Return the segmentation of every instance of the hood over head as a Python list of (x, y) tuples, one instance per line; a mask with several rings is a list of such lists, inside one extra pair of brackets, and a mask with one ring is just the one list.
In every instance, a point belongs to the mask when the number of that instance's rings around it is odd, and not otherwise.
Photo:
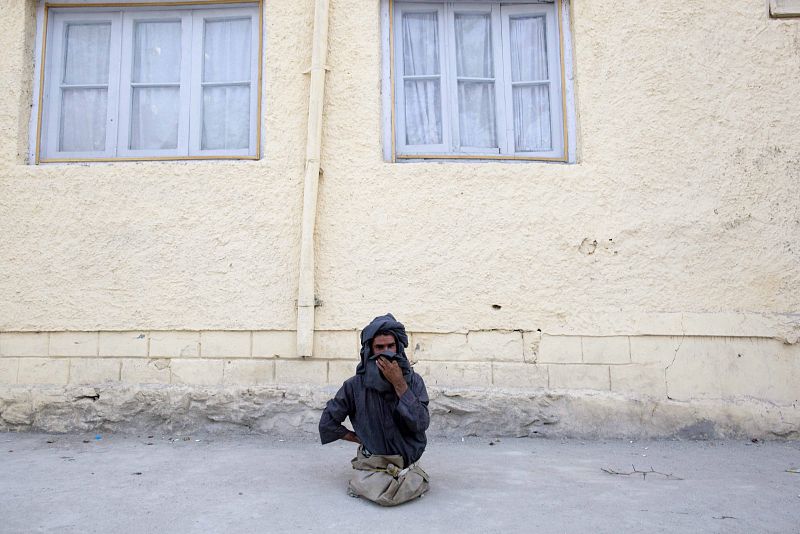
[(403, 324), (396, 320), (390, 312), (385, 315), (380, 316), (373, 319), (361, 332), (361, 349), (360, 354), (361, 360), (356, 370), (356, 374), (364, 374), (366, 370), (366, 365), (371, 355), (371, 349), (372, 341), (379, 332), (387, 332), (394, 336), (397, 346), (398, 362), (404, 369), (404, 375), (407, 375), (406, 369), (411, 372), (410, 366), (405, 353), (405, 349), (408, 345), (408, 337)]
[(388, 332), (394, 336), (397, 346), (397, 353), (405, 358), (405, 349), (408, 345), (408, 337), (406, 333), (404, 325), (395, 319), (391, 313), (386, 314), (375, 318), (361, 331), (361, 361), (357, 370), (357, 374), (363, 373), (363, 367), (366, 361), (371, 355), (371, 347), (372, 341), (379, 332)]

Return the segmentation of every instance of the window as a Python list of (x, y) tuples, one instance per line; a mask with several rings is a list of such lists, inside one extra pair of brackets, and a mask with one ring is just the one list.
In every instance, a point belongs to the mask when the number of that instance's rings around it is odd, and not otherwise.
[(393, 56), (392, 75), (394, 136), (392, 142), (398, 158), (446, 158), (450, 157), (567, 160), (561, 28), (559, 4), (551, 3), (462, 2), (394, 2), (392, 16)]
[(256, 6), (170, 10), (153, 7), (129, 7), (113, 9), (86, 6), (78, 8), (51, 8), (47, 18), (41, 127), (39, 134), (41, 161), (109, 159), (167, 159), (233, 157), (258, 157), (259, 50), (260, 34), (259, 10)]
[(770, 0), (769, 5), (770, 14), (773, 18), (794, 17), (800, 17), (800, 0)]

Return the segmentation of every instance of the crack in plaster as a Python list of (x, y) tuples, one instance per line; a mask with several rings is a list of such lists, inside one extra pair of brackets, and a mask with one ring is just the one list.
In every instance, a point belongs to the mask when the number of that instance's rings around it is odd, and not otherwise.
[(673, 400), (669, 394), (670, 392), (668, 376), (668, 372), (670, 368), (675, 362), (677, 358), (677, 355), (683, 343), (686, 336), (686, 331), (684, 323), (684, 315), (682, 312), (680, 322), (682, 334), (680, 338), (680, 341), (675, 349), (672, 361), (665, 367), (664, 372), (665, 385), (666, 395), (667, 399)]

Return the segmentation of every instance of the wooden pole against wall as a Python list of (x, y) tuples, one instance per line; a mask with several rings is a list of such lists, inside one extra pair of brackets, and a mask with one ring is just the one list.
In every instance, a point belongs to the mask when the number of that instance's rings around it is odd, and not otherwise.
[(324, 89), (328, 46), (329, 0), (316, 0), (311, 64), (310, 73), (311, 77), (309, 98), (303, 208), (299, 282), (297, 306), (297, 354), (302, 357), (311, 357), (313, 353), (313, 344), (315, 321), (315, 278), (314, 233), (316, 219), (322, 137), (322, 127), (324, 100)]

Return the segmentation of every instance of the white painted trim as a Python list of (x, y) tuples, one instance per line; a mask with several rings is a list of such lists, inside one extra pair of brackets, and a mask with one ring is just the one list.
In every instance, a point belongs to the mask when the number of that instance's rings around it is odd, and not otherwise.
[(390, 23), (390, 9), (388, 0), (383, 0), (380, 4), (381, 36), (381, 95), (382, 149), (384, 162), (392, 162), (392, 108), (391, 69), (391, 51), (390, 44), (391, 36), (389, 31)]
[(507, 110), (509, 109), (510, 103), (506, 101), (506, 97), (504, 87), (506, 76), (502, 59), (502, 25), (501, 10), (499, 5), (492, 5), (492, 39), (493, 53), (495, 64), (495, 73), (496, 123), (496, 133), (500, 155), (509, 153), (510, 149), (508, 137), (505, 133), (506, 129), (506, 123), (509, 117)]
[[(241, 0), (235, 3), (221, 3), (215, 0), (45, 0), (49, 4), (84, 4), (87, 8), (96, 7), (99, 9), (118, 10), (122, 8), (118, 7), (109, 7), (101, 5), (110, 3), (119, 4), (129, 4), (133, 7), (140, 7), (150, 10), (164, 9), (173, 11), (177, 9), (181, 10), (186, 9), (226, 8), (251, 7), (258, 3), (258, 0)], [(171, 5), (161, 6), (148, 4), (163, 2), (170, 2), (173, 1), (186, 1), (191, 3), (179, 6)], [(50, 9), (57, 9), (54, 6)], [(43, 0), (37, 0), (43, 3)]]
[[(266, 52), (267, 34), (267, 24), (262, 22), (265, 20), (266, 12), (265, 2), (261, 2), (257, 7), (255, 22), (257, 28), (259, 27), (260, 43), (256, 41), (256, 49), (258, 57), (255, 58), (258, 71), (256, 74), (253, 86), (259, 91), (255, 98), (260, 100), (260, 107), (257, 99), (254, 111), (256, 120), (256, 126), (260, 131), (257, 139), (256, 154), (260, 160), (266, 158), (266, 137), (268, 130), (266, 118), (267, 73), (267, 56)], [(261, 75), (260, 86), (258, 76), (260, 72)], [(275, 128), (281, 128), (276, 123)]]
[(36, 164), (36, 153), (39, 131), (39, 109), (40, 93), (43, 89), (40, 85), (42, 70), (44, 66), (42, 63), (42, 49), (44, 41), (44, 0), (37, 0), (36, 13), (36, 32), (34, 50), (34, 72), (32, 92), (32, 99), (31, 114), (29, 122), (29, 143), (27, 163), (31, 165)]
[(577, 163), (577, 144), (578, 132), (577, 109), (575, 83), (574, 52), (572, 38), (570, 0), (561, 0), (562, 30), (561, 42), (563, 46), (564, 62), (564, 75), (566, 103), (566, 125), (568, 134), (567, 163)]
[(261, 123), (261, 118), (258, 114), (259, 110), (258, 101), (260, 94), (258, 84), (259, 63), (263, 54), (259, 47), (260, 34), (258, 9), (251, 9), (246, 10), (251, 13), (250, 17), (251, 23), (250, 38), (251, 36), (250, 57), (250, 82), (249, 86), (250, 92), (250, 108), (248, 128), (249, 142), (247, 156), (255, 156), (258, 151), (256, 145), (258, 139), (257, 130)]
[[(204, 21), (201, 14), (196, 13), (192, 13), (192, 43), (191, 47), (193, 52), (191, 57), (190, 80), (189, 84), (190, 90), (190, 115), (195, 119), (190, 121), (189, 146), (188, 148), (189, 154), (193, 155), (199, 152), (202, 132), (202, 90), (201, 86), (202, 76), (203, 36), (203, 29)], [(198, 18), (200, 27), (198, 30)]]
[(459, 149), (460, 135), (458, 95), (457, 70), (454, 23), (454, 14), (447, 2), (444, 6), (444, 31), (440, 51), (443, 70), (442, 75), (443, 89), (446, 87), (446, 92), (443, 90), (442, 99), (442, 113), (450, 117), (449, 128), (450, 141), (447, 145), (448, 153), (456, 153)]

